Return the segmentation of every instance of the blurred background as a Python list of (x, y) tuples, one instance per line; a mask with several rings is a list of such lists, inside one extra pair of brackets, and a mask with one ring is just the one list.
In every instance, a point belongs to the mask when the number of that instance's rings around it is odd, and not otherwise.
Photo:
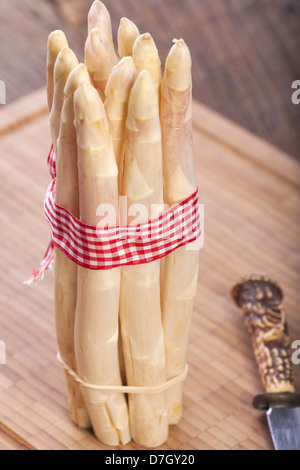
[[(183, 37), (190, 48), (193, 61), (193, 92), (194, 98), (300, 160), (300, 106), (292, 103), (292, 83), (300, 78), (300, 0), (105, 0), (105, 4), (110, 11), (115, 39), (120, 17), (126, 16), (136, 23), (141, 32), (150, 32), (154, 38), (160, 53), (163, 64), (174, 37)], [(82, 61), (84, 43), (86, 36), (86, 16), (92, 0), (0, 0), (0, 79), (6, 82), (8, 103), (45, 85), (45, 69), (47, 37), (53, 29), (63, 29), (68, 38), (70, 46)]]

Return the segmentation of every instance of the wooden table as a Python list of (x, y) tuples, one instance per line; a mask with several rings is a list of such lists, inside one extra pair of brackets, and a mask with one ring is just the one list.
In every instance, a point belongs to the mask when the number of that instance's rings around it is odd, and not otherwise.
[[(264, 415), (251, 407), (252, 397), (262, 389), (241, 313), (232, 302), (229, 293), (230, 286), (241, 276), (253, 272), (266, 273), (275, 278), (283, 287), (292, 340), (300, 338), (299, 306), (300, 256), (300, 206), (299, 201), (300, 165), (291, 158), (196, 102), (194, 108), (194, 135), (197, 177), (200, 190), (200, 202), (205, 203), (205, 244), (200, 256), (200, 270), (199, 283), (192, 325), (188, 359), (189, 371), (185, 386), (183, 418), (178, 426), (171, 426), (169, 440), (159, 449), (273, 449)], [(1, 208), (0, 257), (1, 261), (0, 322), (0, 339), (6, 343), (7, 364), (0, 367), (0, 448), (63, 449), (106, 449), (89, 432), (78, 429), (69, 419), (63, 371), (57, 361), (53, 306), (53, 279), (50, 271), (38, 286), (28, 287), (22, 284), (33, 268), (38, 266), (49, 241), (50, 231), (43, 215), (43, 198), (50, 179), (46, 164), (50, 138), (44, 88), (0, 110), (0, 168), (1, 176), (0, 199)], [(296, 366), (296, 388), (300, 389), (300, 366)], [(124, 449), (138, 449), (133, 442)]]

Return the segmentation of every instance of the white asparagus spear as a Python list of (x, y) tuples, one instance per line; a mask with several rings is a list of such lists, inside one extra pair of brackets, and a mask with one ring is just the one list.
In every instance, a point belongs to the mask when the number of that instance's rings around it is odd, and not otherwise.
[(122, 195), (122, 189), (123, 167), (125, 146), (126, 142), (125, 123), (127, 115), (128, 103), (130, 92), (137, 76), (137, 72), (131, 57), (124, 57), (112, 70), (106, 86), (105, 93), (106, 97), (105, 102), (105, 108), (108, 120), (114, 148), (115, 156), (118, 168), (118, 181), (119, 195)]
[(54, 91), (53, 102), (49, 118), (52, 137), (52, 141), (54, 150), (57, 157), (57, 139), (59, 134), (61, 115), (61, 110), (63, 105), (64, 95), (64, 88), (68, 77), (70, 73), (79, 63), (73, 51), (66, 45), (60, 52), (57, 57), (55, 64), (54, 71)]
[[(118, 187), (119, 195), (122, 195), (122, 184), (123, 172), (124, 156), (126, 141), (125, 128), (125, 124), (127, 113), (129, 96), (133, 84), (137, 76), (137, 73), (131, 57), (124, 57), (112, 70), (105, 89), (105, 108), (109, 123), (110, 131), (112, 138), (115, 156), (118, 168)], [(126, 384), (126, 379), (122, 343), (120, 334), (118, 347), (119, 351), (120, 371), (123, 384)]]
[(116, 65), (117, 61), (116, 57), (112, 55), (107, 40), (102, 36), (99, 28), (93, 28), (89, 33), (85, 45), (85, 61), (93, 83), (103, 101), (105, 98), (105, 88), (110, 74), (114, 65)]
[[(81, 80), (90, 80), (85, 64), (79, 64), (69, 75), (64, 92), (65, 96), (61, 114), (61, 121), (59, 137), (57, 141), (57, 155), (56, 202), (71, 212), (75, 217), (79, 217), (78, 175), (77, 166), (77, 143), (74, 122), (73, 95)], [(54, 274), (55, 282), (55, 307), (57, 339), (60, 353), (63, 360), (72, 370), (76, 371), (76, 364), (74, 346), (74, 324), (77, 289), (77, 265), (73, 262), (59, 249), (55, 248)], [(87, 429), (90, 425), (89, 417), (79, 385), (70, 374), (66, 372), (66, 378), (68, 390), (70, 412), (72, 420), (79, 426)]]
[[(142, 386), (153, 386), (165, 382), (166, 374), (164, 341), (161, 317), (159, 277), (160, 273), (160, 260), (142, 265), (126, 266), (122, 268), (122, 276), (120, 306), (120, 317), (123, 348), (127, 381), (127, 385)], [(159, 117), (159, 109), (156, 91), (149, 73), (145, 69), (139, 75), (132, 89), (129, 101), (128, 114), (126, 123), (128, 144), (125, 155), (125, 169), (123, 181), (124, 194), (128, 197), (128, 209), (134, 204), (141, 204), (147, 210), (150, 218), (152, 204), (162, 204), (163, 200), (161, 133)], [(154, 447), (160, 445), (168, 438), (168, 419), (165, 393), (129, 395), (129, 403), (130, 423), (133, 439), (140, 445), (147, 447)], [(141, 218), (141, 222), (149, 219), (146, 213), (145, 220)], [(130, 214), (127, 221), (132, 222)]]
[(118, 39), (117, 37), (118, 44), (118, 53), (121, 58), (128, 56), (132, 56), (132, 51), (134, 42), (140, 34), (138, 27), (130, 20), (125, 17), (121, 18), (118, 30)]
[(61, 30), (56, 30), (51, 32), (48, 38), (47, 49), (47, 97), (49, 112), (50, 113), (52, 106), (54, 90), (54, 78), (53, 76), (54, 72), (54, 68), (57, 57), (63, 47), (68, 46), (68, 43), (65, 34)]
[(156, 45), (152, 37), (149, 33), (145, 33), (140, 35), (134, 42), (132, 56), (138, 73), (144, 69), (148, 71), (154, 83), (157, 93), (159, 99), (160, 99), (161, 73), (161, 63)]
[[(138, 72), (144, 69), (148, 71), (150, 75), (154, 82), (157, 93), (159, 104), (160, 104), (161, 75), (161, 63), (158, 52), (157, 48), (153, 39), (149, 33), (139, 35), (134, 43), (133, 48), (133, 57), (134, 63)], [(160, 275), (162, 283), (164, 264), (164, 257), (160, 261)]]
[[(180, 202), (193, 193), (196, 188), (193, 154), (192, 131), (192, 99), (191, 58), (189, 50), (184, 41), (176, 40), (167, 57), (162, 85), (161, 117), (163, 153), (164, 183), (164, 192), (165, 202), (170, 206)], [(167, 373), (168, 379), (180, 374), (185, 369), (191, 317), (198, 278), (198, 250), (187, 251), (185, 247), (181, 247), (170, 254), (165, 258), (162, 297), (162, 309), (164, 333), (166, 349)], [(174, 424), (180, 420), (182, 412), (182, 383), (168, 390), (168, 407), (169, 423)]]
[[(118, 168), (118, 187), (119, 195), (122, 195), (122, 185), (125, 145), (126, 145), (125, 124), (127, 113), (129, 96), (133, 84), (137, 76), (137, 72), (134, 65), (131, 57), (124, 57), (112, 70), (105, 89), (105, 108), (109, 123), (110, 131), (112, 138), (115, 156)], [(123, 385), (126, 384), (125, 366), (124, 361), (121, 336), (120, 334), (118, 347), (119, 351), (120, 371)]]
[(95, 28), (98, 28), (102, 37), (104, 38), (107, 43), (109, 53), (113, 62), (117, 63), (118, 59), (115, 50), (113, 42), (112, 31), (111, 18), (109, 12), (103, 3), (99, 0), (95, 0), (92, 5), (89, 11), (88, 16), (88, 32)]
[[(78, 279), (77, 302), (75, 318), (75, 349), (78, 372), (82, 379), (92, 384), (100, 384), (121, 385), (118, 355), (118, 321), (120, 282), (120, 268), (95, 271), (78, 266)], [(77, 132), (80, 215), (83, 222), (96, 226), (99, 222), (97, 215), (97, 210), (100, 204), (110, 204), (117, 212), (118, 204), (117, 170), (108, 123), (103, 104), (95, 88), (89, 82), (82, 82), (75, 93), (74, 99), (75, 115), (75, 124)], [(108, 445), (124, 444), (130, 441), (130, 435), (127, 405), (124, 394), (115, 392), (105, 392), (84, 388), (83, 391), (94, 431), (99, 440)]]

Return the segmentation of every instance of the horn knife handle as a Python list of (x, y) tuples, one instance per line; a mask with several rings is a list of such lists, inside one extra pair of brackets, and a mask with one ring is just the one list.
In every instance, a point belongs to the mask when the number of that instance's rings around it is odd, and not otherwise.
[(283, 296), (283, 291), (277, 283), (265, 276), (259, 275), (250, 275), (242, 279), (232, 287), (231, 294), (238, 306), (243, 310), (245, 317), (245, 324), (249, 332), (254, 352), (262, 382), (265, 390), (268, 393), (263, 395), (267, 401), (267, 394), (287, 392), (295, 393), (293, 370), (293, 366), (291, 360), (290, 341), (284, 307), (282, 302)]

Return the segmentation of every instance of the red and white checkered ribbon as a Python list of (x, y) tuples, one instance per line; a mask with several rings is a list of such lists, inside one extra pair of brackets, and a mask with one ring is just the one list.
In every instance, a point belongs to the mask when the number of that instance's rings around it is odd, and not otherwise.
[(187, 199), (172, 207), (165, 213), (153, 220), (137, 225), (106, 227), (94, 227), (84, 223), (77, 219), (67, 210), (56, 203), (55, 198), (56, 169), (54, 152), (52, 147), (48, 157), (48, 166), (53, 180), (48, 188), (44, 203), (44, 210), (51, 229), (51, 241), (40, 267), (33, 273), (28, 282), (38, 281), (47, 269), (52, 267), (54, 256), (54, 246), (58, 247), (73, 261), (80, 266), (91, 269), (98, 270), (108, 269), (120, 266), (148, 263), (163, 257), (180, 247), (196, 240), (201, 234), (198, 195), (198, 189)]

